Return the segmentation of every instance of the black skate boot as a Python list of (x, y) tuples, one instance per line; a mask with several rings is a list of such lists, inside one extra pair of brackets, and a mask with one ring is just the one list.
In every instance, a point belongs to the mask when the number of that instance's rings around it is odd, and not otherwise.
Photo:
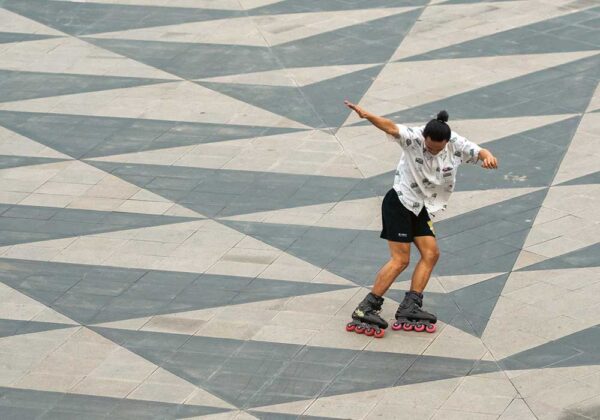
[(429, 333), (432, 333), (436, 331), (436, 327), (437, 317), (433, 314), (422, 310), (422, 295), (411, 291), (406, 293), (405, 298), (399, 306), (395, 315), (396, 321), (392, 326), (393, 331), (402, 329), (406, 331), (410, 331), (414, 329), (414, 331), (419, 332), (425, 331)]
[(357, 307), (352, 314), (353, 321), (347, 324), (346, 330), (350, 332), (354, 331), (359, 334), (363, 334), (380, 338), (384, 336), (388, 323), (379, 315), (384, 299), (373, 294), (369, 293), (361, 303)]

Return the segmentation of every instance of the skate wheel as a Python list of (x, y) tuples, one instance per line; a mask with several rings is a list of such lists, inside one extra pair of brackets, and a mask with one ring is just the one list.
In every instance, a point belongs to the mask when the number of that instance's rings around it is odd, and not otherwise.
[(431, 333), (435, 332), (437, 328), (435, 324), (431, 324), (425, 327), (426, 331), (426, 332)]
[(367, 327), (365, 330), (364, 334), (367, 336), (373, 336), (375, 333), (375, 329), (370, 327)]
[(425, 329), (426, 328), (425, 325), (421, 324), (417, 324), (414, 328), (415, 331), (418, 332), (423, 332)]
[(357, 325), (354, 330), (357, 334), (363, 334), (365, 331), (365, 327), (360, 325)]
[(381, 329), (381, 330), (375, 332), (374, 337), (377, 338), (382, 338), (385, 334), (385, 330)]
[(413, 325), (409, 323), (404, 323), (403, 326), (403, 330), (408, 331), (412, 331), (413, 329)]
[(402, 329), (402, 324), (400, 323), (394, 322), (392, 325), (392, 330), (397, 331)]
[(355, 330), (356, 326), (354, 323), (348, 323), (346, 326), (346, 331), (351, 332), (353, 332)]

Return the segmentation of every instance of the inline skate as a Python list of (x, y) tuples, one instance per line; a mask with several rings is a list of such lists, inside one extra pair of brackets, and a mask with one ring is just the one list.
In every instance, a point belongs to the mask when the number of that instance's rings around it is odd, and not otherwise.
[(435, 332), (437, 328), (436, 326), (437, 318), (435, 315), (422, 310), (422, 295), (411, 291), (406, 293), (405, 298), (399, 306), (395, 315), (396, 321), (392, 324), (392, 329), (396, 331), (398, 330), (422, 332), (425, 331), (429, 333)]
[(364, 334), (368, 336), (373, 336), (376, 338), (383, 338), (385, 331), (389, 324), (379, 315), (384, 299), (373, 294), (369, 293), (353, 312), (352, 315), (353, 320), (346, 325), (346, 331), (360, 334)]

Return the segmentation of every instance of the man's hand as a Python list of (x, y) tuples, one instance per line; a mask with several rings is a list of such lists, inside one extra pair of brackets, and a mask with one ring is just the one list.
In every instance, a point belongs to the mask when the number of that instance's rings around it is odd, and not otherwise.
[(483, 149), (480, 151), (479, 158), (483, 161), (481, 166), (486, 169), (497, 169), (498, 165), (498, 161), (496, 157), (494, 157), (487, 149)]
[(347, 107), (356, 112), (358, 116), (362, 119), (366, 118), (367, 114), (367, 112), (359, 106), (352, 103), (346, 100), (345, 99), (344, 103)]

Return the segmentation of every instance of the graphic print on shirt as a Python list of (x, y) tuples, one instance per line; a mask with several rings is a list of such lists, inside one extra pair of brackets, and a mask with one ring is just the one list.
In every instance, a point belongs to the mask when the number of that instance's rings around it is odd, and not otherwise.
[(426, 189), (430, 189), (435, 188), (435, 184), (431, 182), (430, 182), (428, 178), (423, 178), (422, 181), (423, 184)]

